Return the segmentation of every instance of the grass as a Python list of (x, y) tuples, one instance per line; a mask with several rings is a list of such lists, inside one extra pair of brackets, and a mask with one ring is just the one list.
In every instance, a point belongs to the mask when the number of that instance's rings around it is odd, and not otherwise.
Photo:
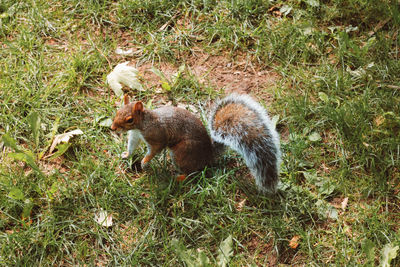
[[(228, 266), (263, 266), (284, 264), (292, 266), (372, 266), (384, 263), (385, 251), (394, 250), (400, 243), (399, 225), (400, 153), (399, 9), (396, 1), (349, 0), (265, 1), (162, 0), (82, 1), (19, 1), (3, 0), (0, 4), (0, 132), (2, 137), (0, 168), (0, 266), (36, 265), (196, 265), (222, 265), (220, 256), (224, 246), (233, 249)], [(189, 62), (199, 60), (199, 51), (211, 56), (217, 55), (238, 66), (246, 59), (245, 68), (240, 69), (241, 74), (266, 70), (278, 76), (271, 88), (262, 87), (251, 93), (267, 106), (272, 116), (279, 116), (277, 127), (281, 135), (283, 155), (280, 190), (276, 196), (259, 196), (249, 181), (249, 173), (242, 161), (232, 152), (225, 153), (217, 166), (204, 171), (183, 184), (174, 182), (174, 170), (165, 153), (152, 162), (150, 171), (136, 172), (131, 169), (133, 160), (121, 160), (118, 156), (125, 148), (125, 141), (99, 122), (113, 116), (119, 101), (106, 85), (105, 78), (116, 64), (129, 60), (140, 66), (149, 64), (161, 69), (164, 65), (175, 70), (185, 64), (185, 70), (169, 91), (162, 90), (160, 83), (147, 82), (148, 75), (141, 73), (146, 92), (126, 91), (132, 96), (152, 106), (168, 102), (198, 106), (223, 95), (223, 90), (212, 82), (219, 74), (205, 64), (209, 76), (199, 77)], [(85, 134), (74, 137), (65, 153), (54, 159), (46, 158), (53, 136), (79, 128)], [(109, 229), (93, 221), (100, 208), (112, 214), (114, 223)], [(135, 47), (135, 55), (124, 57), (113, 53), (117, 47)], [(135, 152), (138, 159), (145, 154), (142, 147)], [(400, 259), (398, 255), (390, 264), (398, 266)], [(288, 243), (298, 236), (298, 246)], [(347, 205), (343, 211), (340, 205), (348, 199)]]

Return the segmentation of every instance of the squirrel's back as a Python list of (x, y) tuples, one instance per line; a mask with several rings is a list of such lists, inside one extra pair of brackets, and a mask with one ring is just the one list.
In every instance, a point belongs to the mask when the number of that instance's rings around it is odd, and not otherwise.
[(271, 122), (265, 109), (248, 95), (244, 95), (232, 94), (217, 103), (211, 114), (209, 125), (212, 140), (230, 147), (242, 155), (253, 176), (255, 177), (256, 184), (261, 191), (275, 192), (278, 182), (280, 160), (281, 154), (279, 140), (279, 136)]

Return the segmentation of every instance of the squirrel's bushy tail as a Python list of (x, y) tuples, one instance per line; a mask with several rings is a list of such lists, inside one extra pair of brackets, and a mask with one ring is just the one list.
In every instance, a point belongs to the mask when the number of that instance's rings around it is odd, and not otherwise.
[(260, 104), (247, 95), (232, 94), (217, 102), (211, 113), (209, 125), (211, 137), (214, 141), (228, 146), (241, 154), (255, 179), (257, 187), (263, 192), (275, 192), (277, 187), (281, 154), (280, 147), (279, 136), (266, 111)]

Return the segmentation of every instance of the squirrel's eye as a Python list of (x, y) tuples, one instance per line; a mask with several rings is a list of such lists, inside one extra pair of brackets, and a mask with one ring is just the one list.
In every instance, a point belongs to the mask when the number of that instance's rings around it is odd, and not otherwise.
[(132, 123), (133, 122), (133, 118), (129, 118), (129, 119), (125, 121), (128, 123)]

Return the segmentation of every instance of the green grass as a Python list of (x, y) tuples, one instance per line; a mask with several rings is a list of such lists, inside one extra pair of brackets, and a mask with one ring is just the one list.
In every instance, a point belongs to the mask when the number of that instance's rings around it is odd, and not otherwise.
[[(290, 266), (372, 266), (380, 264), (387, 243), (392, 248), (400, 245), (399, 225), (400, 221), (400, 76), (400, 15), (397, 1), (348, 0), (266, 1), (163, 0), (81, 1), (19, 1), (3, 0), (0, 5), (0, 134), (3, 138), (0, 144), (0, 266), (39, 265), (94, 265), (187, 266), (201, 258), (212, 266), (218, 264), (224, 241), (231, 235), (233, 253), (228, 266), (263, 266), (283, 264)], [(106, 76), (116, 64), (129, 60), (141, 64), (152, 63), (157, 69), (162, 63), (177, 68), (197, 56), (199, 50), (210, 55), (226, 55), (235, 65), (244, 54), (257, 70), (268, 70), (280, 77), (275, 84), (254, 96), (267, 105), (271, 115), (279, 115), (278, 128), (284, 153), (281, 174), (282, 185), (276, 196), (260, 196), (256, 192), (244, 163), (231, 151), (220, 159), (218, 166), (208, 169), (182, 184), (175, 182), (173, 167), (165, 153), (152, 162), (150, 170), (137, 173), (131, 169), (133, 160), (121, 160), (118, 156), (125, 148), (125, 140), (99, 124), (101, 120), (113, 116), (119, 101), (106, 84)], [(223, 95), (223, 90), (197, 76), (189, 65), (168, 92), (149, 85), (146, 92), (126, 91), (133, 96), (155, 106), (162, 101), (197, 106)], [(73, 138), (65, 154), (54, 159), (46, 158), (52, 137), (77, 128), (85, 133)], [(112, 214), (114, 222), (111, 228), (102, 227), (93, 220), (100, 208)], [(114, 54), (116, 47), (135, 47), (137, 53), (127, 58)], [(300, 237), (297, 248), (289, 247), (289, 241), (296, 236)], [(146, 153), (142, 147), (135, 152), (137, 159)], [(339, 206), (346, 197), (349, 203), (344, 211)], [(392, 261), (392, 266), (400, 265), (400, 255)], [(262, 99), (263, 93), (269, 94), (271, 99)], [(41, 121), (33, 119), (36, 113)]]

